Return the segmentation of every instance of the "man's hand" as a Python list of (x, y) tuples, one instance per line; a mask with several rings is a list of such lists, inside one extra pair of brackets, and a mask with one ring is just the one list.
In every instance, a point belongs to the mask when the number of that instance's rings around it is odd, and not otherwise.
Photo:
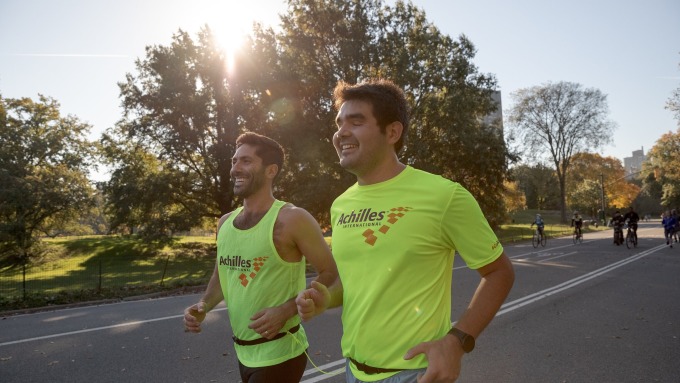
[(201, 333), (201, 324), (205, 318), (207, 313), (204, 300), (197, 303), (185, 309), (184, 314), (184, 320), (185, 332)]
[(319, 282), (312, 281), (311, 288), (301, 291), (298, 295), (295, 301), (296, 302), (298, 314), (302, 320), (307, 321), (324, 312), (330, 304), (331, 296), (327, 287)]
[(410, 349), (403, 358), (409, 360), (420, 354), (424, 354), (428, 361), (428, 366), (424, 374), (418, 376), (417, 383), (448, 383), (455, 382), (460, 373), (461, 365), (461, 360), (464, 353), (460, 341), (455, 337), (450, 335), (446, 335), (442, 338), (434, 341), (421, 343)]
[(280, 306), (272, 307), (264, 309), (256, 313), (250, 318), (251, 322), (248, 327), (267, 339), (271, 339), (277, 335), (283, 327), (288, 319), (294, 315), (293, 310), (286, 309), (285, 304)]

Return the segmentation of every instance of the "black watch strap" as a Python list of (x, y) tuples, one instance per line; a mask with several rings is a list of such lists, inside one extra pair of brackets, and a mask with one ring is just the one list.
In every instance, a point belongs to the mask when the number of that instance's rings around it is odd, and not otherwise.
[(447, 333), (453, 335), (458, 338), (461, 343), (463, 349), (465, 353), (469, 353), (474, 349), (475, 345), (475, 338), (469, 334), (455, 327), (451, 327), (453, 328)]

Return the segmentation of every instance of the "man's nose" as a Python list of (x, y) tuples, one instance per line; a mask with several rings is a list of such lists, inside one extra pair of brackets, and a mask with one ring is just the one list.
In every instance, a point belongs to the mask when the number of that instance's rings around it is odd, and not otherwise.
[(236, 162), (232, 162), (230, 174), (232, 175), (238, 171), (239, 171), (240, 167), (240, 165), (239, 161), (234, 161)]
[(338, 129), (335, 134), (336, 136), (340, 137), (347, 136), (349, 133), (348, 125), (344, 123), (338, 125)]

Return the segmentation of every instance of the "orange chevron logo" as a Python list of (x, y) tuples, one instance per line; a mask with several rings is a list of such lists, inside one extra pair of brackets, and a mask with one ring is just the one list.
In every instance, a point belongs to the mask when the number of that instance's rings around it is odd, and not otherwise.
[(242, 285), (245, 287), (255, 278), (258, 273), (262, 268), (269, 257), (258, 257), (253, 259), (252, 268), (249, 274), (241, 273), (238, 278), (240, 279)]
[(391, 225), (384, 224), (379, 228), (377, 233), (373, 229), (368, 229), (361, 234), (365, 237), (365, 242), (371, 246), (374, 246), (378, 239), (377, 234), (386, 235), (392, 226), (398, 222), (402, 217), (412, 209), (411, 207), (398, 207), (390, 209), (387, 215), (387, 222)]

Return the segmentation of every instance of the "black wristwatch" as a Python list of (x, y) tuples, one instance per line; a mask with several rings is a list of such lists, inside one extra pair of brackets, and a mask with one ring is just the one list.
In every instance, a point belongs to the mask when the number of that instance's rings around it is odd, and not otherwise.
[(457, 337), (461, 343), (463, 349), (465, 353), (469, 353), (474, 349), (475, 345), (475, 338), (463, 331), (453, 326), (448, 333)]

